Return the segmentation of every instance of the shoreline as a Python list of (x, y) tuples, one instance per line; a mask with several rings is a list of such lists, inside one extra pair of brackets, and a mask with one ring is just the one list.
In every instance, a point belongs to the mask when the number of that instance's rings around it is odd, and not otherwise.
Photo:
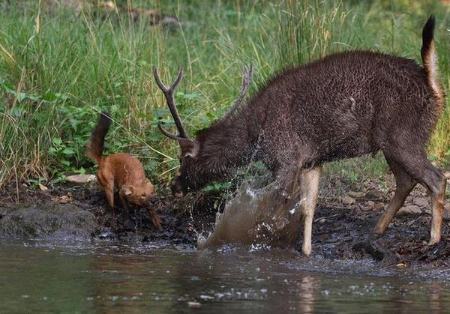
[[(107, 207), (103, 192), (96, 184), (78, 185), (65, 184), (56, 186), (45, 191), (33, 188), (21, 187), (21, 198), (27, 201), (16, 203), (6, 189), (0, 195), (0, 241), (39, 239), (46, 241), (55, 241), (63, 245), (65, 241), (78, 241), (107, 240), (117, 243), (130, 243), (141, 244), (162, 241), (170, 245), (182, 245), (196, 249), (198, 233), (204, 235), (213, 230), (217, 209), (223, 209), (224, 201), (219, 193), (199, 193), (179, 199), (163, 194), (152, 200), (151, 204), (162, 217), (162, 231), (156, 231), (150, 220), (146, 209), (135, 209), (130, 212), (131, 221), (124, 221), (119, 214), (115, 225), (111, 212)], [(416, 267), (431, 267), (435, 270), (443, 270), (450, 267), (450, 216), (445, 218), (442, 229), (442, 240), (438, 245), (427, 246), (431, 218), (423, 189), (416, 189), (405, 205), (402, 213), (398, 214), (384, 235), (377, 238), (373, 237), (371, 232), (390, 195), (381, 191), (349, 192), (342, 196), (331, 197), (327, 188), (321, 194), (314, 219), (312, 244), (313, 248), (312, 258), (331, 262), (337, 260), (357, 262), (369, 259), (379, 268), (388, 266), (412, 269)], [(295, 249), (300, 253), (301, 239), (298, 239)]]

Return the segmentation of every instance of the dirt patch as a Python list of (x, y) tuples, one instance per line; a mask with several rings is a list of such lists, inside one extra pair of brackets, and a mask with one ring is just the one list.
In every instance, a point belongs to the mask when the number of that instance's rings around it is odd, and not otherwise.
[[(151, 200), (149, 206), (153, 207), (160, 216), (162, 221), (162, 230), (156, 230), (151, 221), (146, 208), (131, 208), (128, 217), (119, 206), (114, 213), (109, 208), (103, 192), (95, 183), (83, 185), (64, 184), (52, 187), (31, 187), (24, 185), (17, 187), (13, 185), (8, 186), (0, 192), (0, 238), (51, 238), (55, 232), (64, 232), (68, 238), (73, 235), (75, 240), (78, 234), (88, 235), (92, 238), (107, 238), (112, 240), (153, 241), (161, 240), (184, 244), (195, 245), (197, 237), (195, 229), (211, 228), (215, 215), (214, 202), (220, 201), (220, 196), (211, 194), (207, 195), (202, 194), (192, 195), (183, 199), (177, 199), (168, 194), (162, 194)], [(82, 220), (88, 216), (85, 223), (78, 224), (81, 229), (74, 231), (70, 225), (71, 221)], [(115, 204), (121, 204), (117, 198)]]
[[(71, 185), (59, 185), (44, 191), (34, 187), (20, 186), (18, 192), (15, 186), (9, 186), (0, 193), (0, 238), (13, 238), (48, 237), (62, 234), (66, 237), (105, 238), (143, 242), (154, 241), (167, 241), (174, 244), (183, 244), (195, 246), (197, 242), (197, 231), (212, 231), (217, 210), (223, 209), (224, 201), (218, 193), (199, 193), (180, 199), (175, 198), (166, 192), (153, 199), (150, 205), (154, 207), (162, 219), (162, 231), (156, 230), (150, 220), (146, 209), (132, 209), (128, 220), (117, 210), (115, 217), (108, 208), (102, 191), (94, 184), (85, 186)], [(442, 232), (442, 240), (438, 245), (427, 246), (431, 221), (428, 198), (424, 189), (416, 188), (406, 202), (406, 208), (413, 206), (413, 211), (405, 210), (403, 214), (396, 216), (385, 235), (375, 238), (371, 232), (393, 192), (393, 183), (381, 184), (372, 181), (362, 184), (360, 190), (349, 187), (339, 189), (340, 193), (333, 194), (324, 184), (313, 224), (313, 256), (329, 259), (358, 260), (370, 257), (384, 265), (394, 265), (398, 267), (404, 267), (412, 265), (429, 265), (435, 267), (450, 267), (450, 222), (448, 218), (444, 221)], [(11, 220), (16, 223), (15, 228), (5, 228)], [(301, 247), (301, 239), (298, 240), (297, 250)]]

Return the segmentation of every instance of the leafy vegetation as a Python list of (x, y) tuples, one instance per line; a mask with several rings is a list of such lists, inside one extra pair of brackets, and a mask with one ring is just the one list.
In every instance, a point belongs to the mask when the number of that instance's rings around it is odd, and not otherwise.
[[(448, 24), (448, 10), (435, 1), (297, 1), (289, 0), (273, 3), (262, 1), (176, 1), (133, 1), (133, 6), (159, 9), (166, 14), (179, 16), (181, 27), (150, 26), (145, 19), (134, 22), (125, 15), (105, 15), (84, 11), (78, 14), (67, 9), (44, 10), (43, 2), (30, 0), (0, 4), (0, 112), (0, 187), (10, 181), (43, 180), (59, 179), (66, 173), (83, 172), (93, 164), (84, 156), (84, 146), (101, 110), (111, 111), (114, 123), (106, 142), (109, 152), (126, 151), (135, 154), (143, 161), (148, 174), (156, 182), (166, 181), (178, 164), (176, 144), (164, 138), (155, 127), (158, 120), (173, 124), (163, 98), (153, 81), (151, 67), (158, 67), (164, 81), (171, 81), (181, 65), (185, 70), (185, 77), (176, 96), (180, 112), (191, 134), (221, 117), (238, 94), (242, 66), (252, 63), (256, 71), (251, 92), (255, 92), (272, 75), (287, 66), (304, 63), (334, 52), (353, 49), (375, 49), (415, 59), (420, 62), (421, 29), (430, 12), (436, 14), (438, 23), (437, 42), (442, 81), (447, 92), (450, 84)], [(443, 164), (450, 162), (450, 106), (448, 102), (430, 144), (431, 158)], [(363, 169), (380, 169), (378, 158), (375, 166), (369, 165)], [(340, 163), (337, 168), (346, 167), (346, 163)]]

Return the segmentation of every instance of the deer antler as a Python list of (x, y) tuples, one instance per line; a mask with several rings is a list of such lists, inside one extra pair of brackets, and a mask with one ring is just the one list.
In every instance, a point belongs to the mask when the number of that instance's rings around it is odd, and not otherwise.
[(160, 79), (157, 69), (153, 67), (153, 74), (156, 82), (158, 86), (161, 90), (166, 98), (167, 104), (175, 122), (179, 135), (175, 135), (171, 134), (162, 127), (161, 123), (158, 123), (158, 127), (163, 134), (170, 138), (175, 139), (184, 138), (188, 138), (186, 131), (185, 131), (178, 113), (176, 107), (174, 96), (173, 94), (177, 86), (181, 80), (183, 76), (183, 71), (181, 67), (178, 74), (178, 75), (174, 82), (168, 87), (163, 84)]
[(166, 137), (176, 140), (177, 140), (181, 138), (181, 136), (178, 136), (170, 133), (165, 129), (163, 127), (161, 122), (158, 122), (158, 128), (162, 134), (163, 133)]
[(233, 111), (238, 108), (239, 108), (247, 93), (252, 80), (253, 72), (253, 68), (251, 64), (249, 67), (244, 67), (244, 70), (242, 76), (242, 82), (240, 92), (238, 97), (235, 101), (232, 107), (232, 111)]

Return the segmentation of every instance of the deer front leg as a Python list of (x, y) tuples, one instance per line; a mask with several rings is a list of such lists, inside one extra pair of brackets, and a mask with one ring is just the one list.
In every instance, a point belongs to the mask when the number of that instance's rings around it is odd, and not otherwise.
[(298, 206), (300, 210), (300, 214), (303, 219), (304, 225), (304, 234), (303, 239), (302, 252), (308, 257), (311, 253), (312, 223), (313, 223), (314, 213), (317, 201), (321, 168), (320, 166), (310, 169), (302, 169), (300, 166), (289, 170), (287, 168), (278, 174), (278, 180), (281, 184), (282, 199), (287, 200), (298, 202)]
[(303, 239), (302, 252), (308, 257), (311, 253), (312, 226), (314, 215), (315, 207), (316, 207), (319, 189), (319, 183), (320, 179), (321, 167), (319, 166), (309, 170), (304, 170), (301, 175), (300, 180), (300, 184), (301, 190), (300, 195), (302, 216), (304, 217), (304, 235)]

